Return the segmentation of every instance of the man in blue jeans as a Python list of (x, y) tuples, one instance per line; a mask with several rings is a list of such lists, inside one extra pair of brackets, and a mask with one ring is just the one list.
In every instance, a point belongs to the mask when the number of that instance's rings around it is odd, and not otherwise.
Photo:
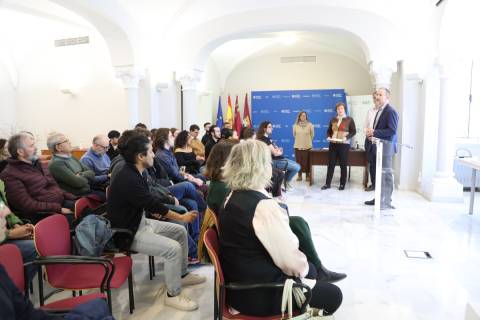
[(286, 171), (285, 177), (287, 190), (291, 190), (293, 187), (291, 183), (292, 180), (299, 171), (300, 171), (301, 167), (298, 163), (283, 156), (283, 149), (275, 145), (272, 141), (270, 137), (272, 135), (273, 127), (271, 122), (265, 121), (260, 124), (258, 129), (256, 139), (261, 141), (267, 144), (271, 150), (273, 167)]

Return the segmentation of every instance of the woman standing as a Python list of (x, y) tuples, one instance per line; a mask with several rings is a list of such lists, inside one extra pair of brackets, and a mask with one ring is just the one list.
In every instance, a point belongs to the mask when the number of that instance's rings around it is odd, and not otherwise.
[(295, 141), (294, 140), (295, 158), (296, 162), (300, 164), (301, 169), (298, 173), (297, 181), (302, 181), (302, 173), (305, 172), (306, 174), (306, 181), (309, 181), (310, 177), (310, 169), (308, 157), (309, 151), (312, 147), (312, 143), (314, 135), (314, 128), (311, 122), (309, 122), (307, 113), (305, 111), (301, 111), (298, 115), (295, 123), (293, 127), (293, 134)]
[(345, 104), (341, 102), (336, 104), (336, 109), (337, 115), (331, 119), (327, 133), (327, 140), (330, 142), (329, 147), (329, 162), (326, 181), (325, 185), (321, 188), (322, 190), (329, 189), (332, 181), (333, 175), (337, 160), (338, 157), (339, 159), (341, 170), (341, 174), (339, 190), (344, 190), (346, 182), (347, 170), (348, 154), (352, 137), (356, 135), (356, 127), (353, 118), (346, 115), (345, 108)]

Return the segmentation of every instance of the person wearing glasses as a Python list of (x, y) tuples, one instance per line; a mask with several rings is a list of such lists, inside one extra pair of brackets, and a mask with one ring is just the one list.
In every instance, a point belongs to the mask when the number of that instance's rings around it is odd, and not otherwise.
[(92, 141), (92, 145), (90, 149), (82, 156), (80, 160), (84, 165), (95, 173), (94, 183), (102, 189), (104, 189), (100, 186), (105, 186), (108, 182), (110, 177), (109, 172), (111, 161), (106, 153), (109, 148), (109, 138), (105, 135), (101, 134), (94, 137)]

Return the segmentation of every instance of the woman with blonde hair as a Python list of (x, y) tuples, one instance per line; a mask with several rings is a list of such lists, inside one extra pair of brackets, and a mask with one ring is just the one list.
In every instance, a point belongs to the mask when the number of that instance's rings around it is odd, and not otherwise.
[[(255, 140), (249, 140), (234, 146), (223, 168), (223, 178), (230, 191), (219, 213), (220, 235), (220, 258), (226, 283), (284, 283), (287, 278), (294, 278), (299, 281), (303, 278), (315, 279), (317, 275), (314, 267), (308, 261), (304, 253), (299, 250), (299, 240), (291, 230), (287, 213), (279, 204), (266, 193), (265, 188), (269, 183), (272, 171), (270, 150), (265, 143)], [(256, 316), (276, 315), (280, 313), (282, 289), (229, 290), (226, 296), (229, 306), (247, 315)], [(331, 314), (337, 310), (342, 300), (342, 294), (338, 286), (317, 280), (312, 290), (311, 306), (324, 310), (326, 314)]]
[(302, 181), (302, 173), (305, 172), (307, 182), (310, 178), (310, 170), (308, 157), (309, 151), (313, 145), (314, 131), (314, 127), (308, 119), (308, 115), (305, 111), (301, 111), (297, 116), (296, 122), (293, 126), (294, 145), (295, 155), (295, 161), (301, 165), (301, 169), (298, 173), (297, 181)]

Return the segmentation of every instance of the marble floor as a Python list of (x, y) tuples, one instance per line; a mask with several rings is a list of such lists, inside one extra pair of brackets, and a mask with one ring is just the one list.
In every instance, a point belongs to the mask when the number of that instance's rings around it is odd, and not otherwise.
[[(476, 273), (480, 267), (480, 196), (477, 192), (477, 205), (473, 216), (467, 215), (469, 194), (465, 193), (465, 203), (431, 203), (415, 192), (395, 191), (393, 204), (397, 207), (392, 215), (375, 216), (372, 207), (363, 206), (363, 201), (371, 199), (374, 193), (363, 192), (358, 179), (352, 179), (346, 190), (341, 192), (334, 188), (324, 191), (320, 190), (322, 174), (314, 186), (309, 188), (305, 182), (295, 182), (295, 189), (287, 194), (286, 201), (290, 209), (290, 214), (302, 216), (309, 222), (317, 250), (323, 262), (329, 269), (347, 273), (349, 277), (338, 283), (344, 294), (343, 304), (334, 316), (336, 320), (375, 319), (383, 320), (442, 319), (479, 319), (472, 310), (466, 311), (469, 304), (478, 312), (480, 308), (480, 278)], [(136, 255), (134, 261), (134, 272), (136, 309), (133, 315), (128, 314), (128, 295), (126, 287), (114, 291), (114, 314), (117, 319), (213, 319), (213, 269), (210, 265), (197, 267), (194, 271), (208, 276), (208, 283), (184, 289), (186, 293), (200, 302), (200, 309), (194, 312), (179, 312), (163, 305), (164, 288), (162, 279), (161, 264), (157, 265), (157, 277), (151, 282), (148, 278), (148, 265), (146, 256)], [(429, 251), (433, 259), (407, 258), (403, 250)]]

